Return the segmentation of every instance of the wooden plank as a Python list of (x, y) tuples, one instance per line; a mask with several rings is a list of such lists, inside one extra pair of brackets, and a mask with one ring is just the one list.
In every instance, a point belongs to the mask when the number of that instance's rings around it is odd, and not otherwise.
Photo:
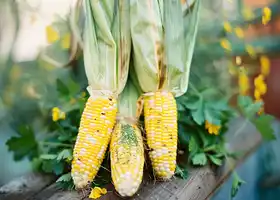
[(52, 176), (44, 175), (36, 173), (31, 173), (16, 179), (1, 187), (0, 190), (0, 199), (3, 200), (15, 200), (19, 198), (22, 200), (26, 200), (33, 196), (35, 194), (39, 192), (50, 184), (55, 180)]
[[(256, 130), (253, 125), (241, 118), (233, 121), (230, 126), (231, 127), (228, 133), (228, 139), (230, 142), (227, 147), (232, 151), (244, 151), (243, 155), (236, 161), (232, 160), (228, 160), (222, 168), (216, 173), (208, 166), (202, 168), (192, 169), (190, 171), (190, 175), (188, 180), (176, 179), (175, 178), (171, 181), (154, 183), (153, 181), (146, 181), (143, 183), (141, 188), (135, 196), (129, 199), (140, 200), (200, 200), (209, 199), (219, 188), (222, 184), (230, 175), (233, 169), (255, 150), (261, 144), (261, 136)], [(77, 200), (81, 199), (81, 195), (74, 191), (65, 191), (54, 189), (56, 187), (52, 185), (53, 189), (48, 189), (37, 195), (31, 199), (38, 200)], [(100, 200), (116, 200), (121, 199), (113, 190), (112, 185), (109, 185), (108, 194), (100, 198)]]

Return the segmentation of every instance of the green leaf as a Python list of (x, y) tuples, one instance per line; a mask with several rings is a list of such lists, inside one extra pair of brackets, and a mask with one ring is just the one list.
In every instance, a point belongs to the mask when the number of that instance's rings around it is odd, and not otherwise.
[(71, 179), (71, 173), (70, 172), (65, 174), (64, 174), (58, 178), (56, 182), (66, 182), (71, 181), (72, 177)]
[(184, 101), (183, 104), (186, 108), (193, 110), (201, 108), (201, 107), (203, 103), (201, 98), (195, 97), (191, 97), (193, 98), (190, 98)]
[(57, 88), (58, 92), (62, 95), (68, 95), (69, 93), (69, 91), (66, 85), (59, 79), (57, 79)]
[(245, 181), (244, 181), (240, 178), (236, 172), (234, 172), (233, 175), (233, 180), (231, 190), (231, 198), (234, 198), (237, 194), (238, 191), (241, 186), (241, 185), (245, 183)]
[(199, 107), (198, 109), (194, 110), (191, 111), (192, 117), (195, 122), (199, 125), (202, 125), (204, 123), (205, 119), (204, 117), (203, 106)]
[(206, 153), (197, 153), (199, 154), (195, 154), (192, 159), (192, 163), (195, 165), (200, 165), (202, 166), (207, 164), (207, 158), (205, 154)]
[(192, 136), (189, 142), (189, 152), (194, 153), (195, 154), (199, 149), (199, 147), (197, 143), (195, 138), (193, 137)]
[(57, 160), (61, 160), (65, 159), (72, 160), (72, 151), (69, 149), (65, 149), (63, 150), (58, 154), (57, 159)]
[(188, 178), (188, 170), (186, 168), (182, 168), (178, 165), (176, 165), (175, 175), (177, 175), (181, 178), (185, 180)]
[(256, 102), (252, 104), (245, 108), (244, 107), (245, 112), (244, 114), (249, 118), (253, 117), (261, 108), (263, 106), (263, 102)]
[(40, 158), (46, 160), (52, 160), (57, 158), (57, 155), (55, 154), (44, 154), (40, 155)]
[(228, 101), (226, 100), (221, 100), (219, 101), (207, 102), (207, 106), (211, 109), (217, 110), (220, 111), (225, 111), (230, 110), (230, 108), (228, 104)]
[(186, 109), (183, 104), (178, 102), (177, 105), (177, 110), (180, 111), (185, 111)]
[(214, 155), (208, 155), (208, 156), (212, 162), (213, 163), (216, 165), (221, 166), (222, 164), (222, 160)]
[(251, 97), (247, 96), (245, 96), (239, 95), (237, 101), (239, 107), (241, 108), (245, 108), (251, 105), (252, 103), (253, 105), (253, 101)]
[(64, 163), (60, 162), (54, 162), (53, 165), (53, 170), (52, 170), (55, 174), (56, 175), (61, 175), (63, 173), (64, 167)]
[(13, 152), (14, 154), (14, 159), (16, 160), (20, 160), (24, 158), (25, 157), (29, 157), (27, 158), (31, 159), (37, 156), (38, 152), (38, 145), (33, 131), (31, 127), (27, 125), (24, 125), (20, 126), (17, 132), (19, 136), (15, 137), (11, 137), (6, 143), (7, 147), (8, 145), (8, 150)]
[(42, 169), (43, 171), (47, 173), (49, 173), (53, 172), (53, 164), (52, 160), (45, 160), (44, 162), (43, 160)]
[(189, 137), (190, 137), (185, 126), (181, 123), (179, 123), (178, 126), (178, 134), (179, 144), (183, 146), (183, 147), (187, 147), (189, 141)]
[(206, 109), (204, 110), (205, 120), (206, 120), (210, 123), (216, 125), (221, 125), (221, 120), (219, 119), (221, 114), (220, 112), (215, 110), (210, 109)]
[(216, 144), (215, 144), (208, 146), (204, 148), (204, 151), (207, 152), (216, 150), (218, 148)]
[(274, 119), (274, 117), (273, 116), (264, 114), (264, 115), (259, 116), (258, 118), (252, 121), (256, 127), (257, 129), (261, 134), (263, 138), (263, 139), (267, 140), (271, 140), (276, 139), (275, 134), (274, 136), (274, 131), (271, 126)]

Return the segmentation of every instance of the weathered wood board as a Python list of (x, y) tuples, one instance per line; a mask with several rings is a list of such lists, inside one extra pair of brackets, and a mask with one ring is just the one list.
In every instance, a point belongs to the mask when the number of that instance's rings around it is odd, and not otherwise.
[[(222, 184), (230, 175), (233, 169), (239, 164), (259, 146), (261, 142), (261, 137), (254, 127), (254, 126), (249, 123), (244, 124), (244, 119), (236, 119), (232, 124), (228, 134), (228, 148), (232, 151), (242, 151), (245, 153), (237, 160), (228, 160), (224, 166), (217, 171), (215, 171), (208, 166), (201, 168), (191, 169), (188, 180), (184, 180), (177, 178), (167, 182), (163, 182), (143, 181), (142, 187), (135, 196), (129, 199), (140, 200), (200, 200), (209, 199)], [(27, 185), (25, 190), (20, 189), (21, 187), (10, 188), (13, 184), (10, 183), (0, 188), (0, 200), (11, 200), (10, 196), (15, 200), (20, 199), (29, 200), (81, 200), (82, 195), (74, 191), (63, 191), (56, 188), (55, 184), (48, 186), (49, 182), (47, 178), (39, 178), (35, 177), (24, 182), (29, 185)], [(113, 190), (112, 185), (108, 185), (108, 194), (100, 198), (100, 200), (114, 200), (121, 199)]]

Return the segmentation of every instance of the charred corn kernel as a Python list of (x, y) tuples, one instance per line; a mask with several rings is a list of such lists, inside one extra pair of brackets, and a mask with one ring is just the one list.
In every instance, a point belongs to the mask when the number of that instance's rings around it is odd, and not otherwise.
[(111, 170), (113, 183), (116, 189), (121, 196), (131, 196), (135, 194), (139, 187), (142, 181), (143, 174), (144, 160), (144, 153), (143, 142), (141, 132), (139, 128), (135, 125), (129, 123), (123, 122), (117, 123), (113, 132), (110, 146), (111, 164)]
[(112, 130), (115, 124), (116, 118), (117, 109), (116, 100), (112, 97), (107, 97), (103, 96), (95, 98), (90, 97), (87, 101), (85, 108), (82, 115), (78, 134), (74, 149), (73, 156), (72, 169), (71, 174), (76, 188), (82, 188), (88, 185), (95, 177), (104, 158), (105, 153), (111, 137)]
[(177, 138), (178, 140), (177, 131), (177, 111), (176, 102), (174, 97), (172, 93), (166, 92), (157, 92), (152, 95), (148, 95), (144, 97), (144, 108), (145, 126), (147, 139), (147, 143), (150, 150), (149, 154), (152, 164), (155, 173), (157, 177), (163, 179), (167, 179), (171, 178), (175, 171), (176, 164), (177, 144)]

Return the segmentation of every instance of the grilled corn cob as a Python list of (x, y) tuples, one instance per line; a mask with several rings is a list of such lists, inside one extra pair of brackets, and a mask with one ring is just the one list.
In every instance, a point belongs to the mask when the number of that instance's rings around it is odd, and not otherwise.
[(90, 94), (90, 98), (88, 100), (81, 119), (78, 137), (74, 148), (71, 174), (77, 189), (82, 189), (86, 186), (94, 179), (103, 160), (104, 155), (108, 146), (113, 128), (115, 124), (117, 111), (117, 98), (124, 88), (128, 77), (129, 61), (131, 49), (129, 15), (129, 0), (111, 1), (100, 1), (84, 0), (81, 4), (82, 12), (80, 12), (83, 16), (84, 20), (82, 34), (83, 32), (83, 54), (86, 74), (88, 82), (88, 87), (87, 89)]
[(119, 119), (112, 134), (112, 138), (110, 146), (111, 166), (111, 171), (113, 183), (116, 189), (121, 196), (131, 196), (135, 194), (139, 187), (142, 181), (144, 162), (144, 153), (143, 142), (141, 132), (137, 125), (137, 116), (136, 112), (137, 108), (136, 104), (139, 97), (139, 94), (134, 84), (130, 81), (128, 81), (124, 90), (121, 94), (118, 102), (119, 112)]
[(156, 176), (163, 179), (167, 179), (171, 178), (175, 171), (176, 165), (177, 139), (177, 111), (176, 102), (174, 98), (172, 93), (168, 92), (156, 92), (155, 94), (144, 96), (144, 107), (145, 127), (147, 139), (147, 143), (150, 150), (149, 154), (152, 164)]
[(89, 97), (82, 115), (79, 131), (75, 145), (73, 155), (72, 169), (71, 174), (76, 188), (82, 188), (86, 186), (93, 180), (97, 173), (103, 160), (108, 145), (111, 137), (111, 135), (116, 119), (117, 110), (116, 101), (113, 97), (108, 97), (104, 96), (93, 99), (93, 97)]
[(127, 122), (118, 122), (112, 135), (111, 146), (110, 144), (111, 160), (111, 167), (112, 179), (115, 187), (121, 196), (131, 196), (135, 194), (139, 187), (142, 181), (144, 162), (144, 153), (143, 142), (141, 132), (137, 125)]

